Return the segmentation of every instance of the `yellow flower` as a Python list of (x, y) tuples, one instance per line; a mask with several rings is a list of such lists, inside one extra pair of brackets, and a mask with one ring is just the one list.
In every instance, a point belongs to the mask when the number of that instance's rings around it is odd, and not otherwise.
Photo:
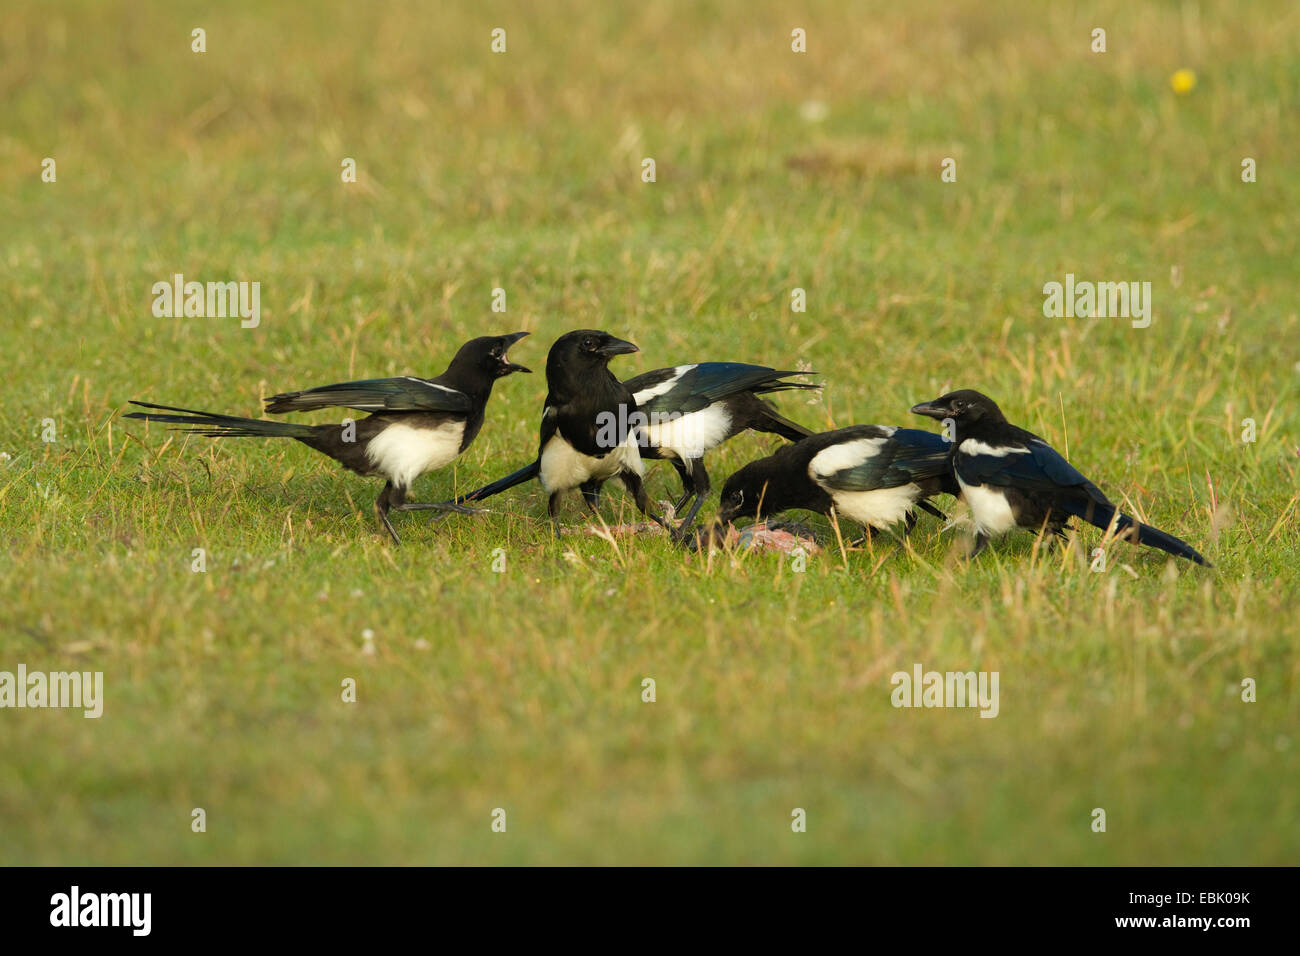
[(1170, 76), (1170, 85), (1174, 92), (1179, 95), (1185, 95), (1191, 92), (1195, 87), (1197, 80), (1195, 72), (1189, 69), (1184, 68), (1176, 71)]

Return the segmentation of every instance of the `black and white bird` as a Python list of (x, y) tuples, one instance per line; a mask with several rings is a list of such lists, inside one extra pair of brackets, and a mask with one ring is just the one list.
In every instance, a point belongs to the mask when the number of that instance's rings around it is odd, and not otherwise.
[(556, 538), (560, 536), (559, 503), (564, 492), (581, 488), (587, 508), (596, 514), (598, 487), (605, 481), (616, 478), (627, 488), (640, 512), (671, 532), (663, 518), (652, 511), (643, 484), (644, 466), (641, 454), (636, 401), (631, 390), (608, 370), (608, 362), (615, 356), (640, 351), (635, 345), (598, 330), (574, 330), (563, 335), (550, 347), (546, 369), (548, 391), (543, 410), (537, 460), (505, 477), (448, 503), (456, 505), (489, 497), (536, 477), (548, 496), (548, 512)]
[[(704, 454), (747, 429), (779, 435), (794, 442), (813, 434), (808, 429), (780, 415), (761, 395), (791, 389), (818, 389), (820, 385), (787, 381), (791, 375), (810, 374), (739, 363), (707, 362), (652, 370), (621, 383), (631, 393), (635, 413), (629, 417), (637, 430), (641, 458), (669, 460), (681, 478), (684, 493), (673, 509), (679, 515), (690, 500), (695, 499), (675, 531), (679, 538), (689, 530), (712, 486), (703, 461)], [(457, 501), (480, 500), (534, 477), (539, 466), (534, 463)], [(598, 507), (603, 477), (593, 476), (579, 486), (587, 506), (594, 511)]]
[(775, 434), (795, 443), (813, 432), (777, 413), (773, 406), (759, 396), (780, 391), (819, 389), (821, 385), (788, 381), (786, 377), (805, 373), (777, 370), (770, 367), (728, 362), (708, 362), (653, 370), (625, 381), (643, 418), (643, 457), (669, 460), (681, 478), (684, 493), (674, 507), (674, 514), (680, 514), (690, 499), (695, 499), (678, 527), (679, 536), (689, 530), (712, 486), (703, 459), (704, 454), (744, 431), (749, 430)]
[(1039, 436), (1010, 424), (994, 401), (975, 390), (957, 390), (912, 408), (911, 412), (949, 423), (954, 473), (975, 524), (976, 540), (968, 557), (974, 557), (987, 546), (989, 539), (1016, 528), (1041, 529), (1062, 538), (1068, 522), (1073, 516), (1104, 530), (1114, 527), (1116, 534), (1208, 567), (1209, 562), (1184, 541), (1120, 513), (1114, 504), (1091, 482)]
[(374, 507), (393, 542), (401, 544), (388, 512), (428, 509), (472, 513), (473, 509), (452, 503), (418, 503), (405, 500), (415, 479), (450, 463), (470, 445), (483, 425), (486, 406), (496, 380), (512, 373), (532, 371), (509, 361), (506, 351), (528, 332), (475, 338), (462, 346), (443, 374), (429, 380), (412, 376), (348, 382), (277, 395), (266, 400), (266, 412), (279, 413), (334, 408), (347, 408), (371, 413), (358, 421), (313, 425), (237, 417), (138, 401), (130, 404), (163, 412), (129, 413), (126, 418), (189, 426), (185, 430), (211, 437), (272, 437), (296, 439), (360, 475), (384, 477), (385, 483)]
[(817, 434), (781, 448), (768, 457), (746, 464), (725, 481), (718, 519), (729, 523), (741, 517), (771, 516), (792, 508), (847, 517), (874, 532), (905, 522), (904, 534), (910, 532), (916, 521), (915, 508), (943, 517), (927, 500), (940, 492), (956, 495), (958, 490), (948, 459), (952, 447), (938, 435), (926, 431), (875, 425), (857, 425)]

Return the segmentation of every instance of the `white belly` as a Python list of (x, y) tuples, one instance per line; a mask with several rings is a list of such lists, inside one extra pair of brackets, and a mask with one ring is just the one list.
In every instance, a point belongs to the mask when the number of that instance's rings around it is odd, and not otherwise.
[(978, 532), (990, 536), (998, 536), (1016, 527), (1015, 516), (1002, 490), (994, 487), (979, 485), (971, 486), (962, 481), (958, 474), (958, 481), (962, 492), (962, 496), (970, 508), (972, 519)]
[(917, 484), (911, 483), (900, 487), (864, 491), (850, 491), (836, 490), (830, 492), (837, 512), (858, 522), (882, 530), (904, 519), (921, 492)]
[(659, 418), (659, 413), (648, 413), (649, 422), (646, 428), (649, 443), (665, 452), (680, 458), (700, 458), (706, 451), (719, 446), (729, 435), (731, 424), (731, 417), (723, 405), (719, 404), (691, 413), (672, 418)]
[(399, 487), (409, 488), (416, 478), (427, 472), (447, 465), (458, 456), (465, 425), (462, 420), (444, 423), (436, 429), (418, 428), (402, 424), (390, 425), (371, 440), (366, 449), (366, 456), (378, 471)]
[(575, 488), (592, 479), (606, 480), (625, 470), (633, 471), (639, 476), (645, 474), (634, 432), (630, 433), (625, 442), (602, 457), (589, 456), (577, 450), (557, 432), (546, 444), (541, 455), (539, 478), (544, 489), (549, 493)]

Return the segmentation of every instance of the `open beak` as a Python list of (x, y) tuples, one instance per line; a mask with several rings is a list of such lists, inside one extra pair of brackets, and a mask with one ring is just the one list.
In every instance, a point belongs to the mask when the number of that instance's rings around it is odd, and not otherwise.
[[(527, 367), (509, 362), (503, 356), (501, 370), (502, 375), (510, 374), (516, 372), (532, 373), (531, 369)], [(505, 340), (505, 347), (507, 350), (514, 344), (531, 333), (522, 331), (501, 337)]]
[(627, 341), (611, 337), (602, 345), (597, 349), (598, 353), (607, 356), (635, 353), (640, 351), (636, 345)]
[(910, 411), (914, 414), (920, 415), (938, 420), (942, 420), (951, 416), (950, 410), (945, 406), (938, 404), (937, 401), (933, 401), (918, 404), (912, 407)]

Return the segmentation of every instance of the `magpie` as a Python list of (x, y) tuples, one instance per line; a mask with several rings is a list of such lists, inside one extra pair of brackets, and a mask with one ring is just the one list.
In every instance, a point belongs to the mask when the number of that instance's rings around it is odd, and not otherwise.
[(726, 479), (718, 519), (729, 524), (739, 518), (773, 515), (792, 508), (827, 514), (843, 515), (865, 526), (869, 535), (904, 520), (906, 535), (916, 523), (915, 508), (944, 517), (927, 499), (942, 492), (956, 496), (959, 491), (949, 463), (950, 446), (942, 437), (927, 431), (876, 425), (856, 425), (817, 434), (778, 449), (774, 454), (747, 464)]
[(184, 430), (210, 437), (290, 437), (324, 454), (359, 475), (384, 477), (385, 484), (374, 506), (393, 542), (401, 544), (388, 512), (428, 509), (474, 513), (460, 504), (406, 502), (406, 496), (416, 477), (449, 464), (472, 443), (483, 425), (485, 408), (496, 380), (512, 373), (532, 371), (507, 359), (507, 350), (528, 332), (481, 337), (465, 342), (442, 375), (429, 379), (409, 376), (348, 382), (278, 394), (266, 400), (266, 411), (277, 414), (337, 407), (369, 412), (365, 418), (336, 424), (308, 425), (238, 417), (132, 400), (133, 405), (162, 412), (128, 413), (127, 418), (190, 426)]
[[(821, 388), (816, 384), (786, 381), (786, 377), (805, 373), (776, 370), (770, 367), (728, 362), (709, 362), (652, 370), (624, 382), (632, 392), (643, 422), (642, 457), (670, 461), (680, 477), (684, 493), (673, 508), (676, 515), (694, 498), (691, 508), (677, 528), (679, 536), (689, 530), (712, 486), (703, 461), (703, 454), (748, 429), (775, 434), (794, 442), (810, 436), (813, 432), (781, 416), (761, 395), (786, 390)], [(599, 495), (599, 487), (585, 489)]]
[[(741, 363), (707, 362), (652, 370), (623, 382), (635, 404), (635, 420), (642, 459), (669, 460), (681, 478), (684, 493), (674, 507), (674, 513), (681, 513), (688, 501), (695, 500), (675, 532), (681, 538), (691, 527), (711, 487), (702, 455), (747, 429), (771, 433), (795, 442), (813, 433), (781, 415), (759, 395), (791, 389), (817, 389), (820, 385), (786, 381), (786, 377), (803, 373)], [(535, 476), (536, 462), (457, 501), (482, 499)], [(598, 506), (603, 478), (592, 477), (579, 486), (587, 506), (594, 511)]]
[(1068, 522), (1073, 516), (1104, 530), (1114, 524), (1118, 535), (1209, 567), (1209, 562), (1183, 540), (1121, 514), (1105, 495), (1041, 437), (1010, 424), (993, 400), (974, 390), (957, 390), (911, 408), (912, 413), (951, 423), (950, 443), (954, 474), (972, 514), (976, 531), (975, 545), (968, 556), (973, 558), (987, 546), (990, 537), (1000, 535), (1016, 527), (1045, 530), (1062, 538)]
[(672, 533), (663, 518), (651, 511), (644, 485), (636, 400), (631, 390), (608, 370), (608, 363), (614, 356), (639, 352), (638, 346), (598, 330), (573, 330), (556, 339), (548, 354), (546, 369), (548, 392), (544, 403), (537, 459), (511, 474), (445, 504), (463, 506), (464, 502), (489, 497), (536, 477), (548, 495), (548, 512), (556, 538), (561, 536), (558, 507), (564, 492), (580, 488), (587, 508), (597, 514), (599, 486), (605, 481), (617, 477), (631, 494), (639, 511)]

